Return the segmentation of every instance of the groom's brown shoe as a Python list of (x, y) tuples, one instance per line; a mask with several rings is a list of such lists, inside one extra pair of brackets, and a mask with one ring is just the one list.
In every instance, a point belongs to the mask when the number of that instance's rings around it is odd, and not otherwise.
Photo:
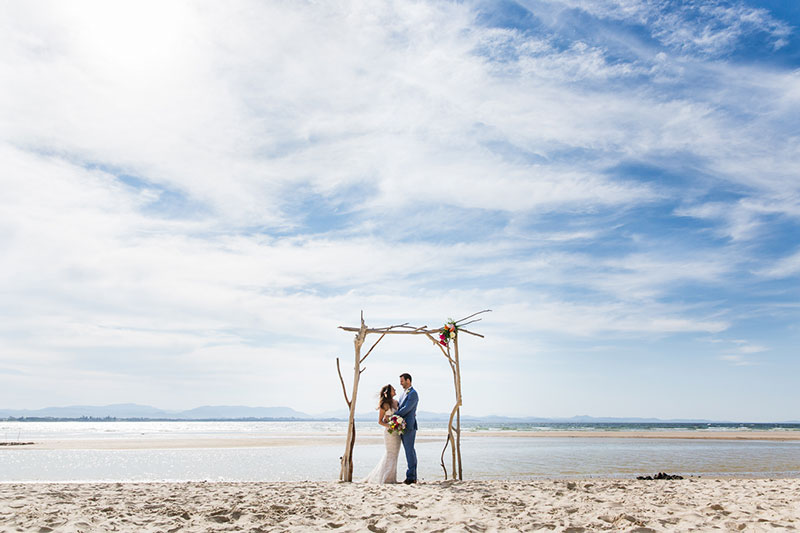
[(418, 483), (417, 482), (416, 480), (406, 479), (403, 483), (407, 485), (414, 484)]

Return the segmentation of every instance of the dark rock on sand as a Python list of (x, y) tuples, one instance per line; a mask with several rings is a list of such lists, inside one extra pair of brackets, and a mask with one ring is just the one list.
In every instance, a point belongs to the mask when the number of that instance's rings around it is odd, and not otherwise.
[(636, 480), (680, 480), (684, 479), (681, 475), (671, 475), (663, 472), (659, 472), (654, 476), (638, 476)]

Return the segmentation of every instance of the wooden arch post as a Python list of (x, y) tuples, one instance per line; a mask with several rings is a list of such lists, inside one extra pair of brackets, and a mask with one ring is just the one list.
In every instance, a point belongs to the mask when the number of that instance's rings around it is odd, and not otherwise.
[[(353, 470), (353, 452), (356, 435), (355, 420), (356, 404), (360, 376), (366, 369), (362, 364), (381, 340), (388, 334), (425, 335), (436, 345), (447, 359), (453, 373), (455, 394), (455, 404), (451, 412), (448, 423), (448, 437), (443, 450), (441, 463), (445, 479), (449, 479), (443, 458), (448, 446), (451, 446), (452, 464), (452, 479), (463, 480), (460, 443), (461, 423), (460, 410), (462, 403), (460, 362), (457, 333), (452, 339), (452, 352), (449, 342), (441, 342), (434, 337), (445, 332), (447, 328), (429, 329), (425, 326), (415, 328), (407, 323), (380, 328), (370, 328), (366, 326), (362, 310), (359, 328), (339, 326), (344, 331), (355, 332), (354, 345), (354, 361), (352, 389), (349, 397), (341, 370), (339, 358), (336, 358), (337, 369), (345, 400), (349, 409), (348, 426), (344, 453), (341, 458), (340, 481), (352, 482)], [(491, 311), (484, 310), (457, 321), (451, 321), (457, 331), (483, 338), (482, 335), (463, 329), (463, 326), (482, 320), (474, 316)], [(362, 347), (368, 334), (379, 334), (380, 336), (362, 357), (361, 353)]]

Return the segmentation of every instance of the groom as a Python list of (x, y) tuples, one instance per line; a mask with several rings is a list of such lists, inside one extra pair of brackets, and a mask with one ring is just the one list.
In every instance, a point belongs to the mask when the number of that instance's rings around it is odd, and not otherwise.
[(406, 456), (408, 468), (406, 474), (405, 484), (413, 484), (417, 482), (417, 459), (414, 445), (417, 427), (416, 417), (416, 413), (418, 402), (418, 395), (412, 386), (412, 379), (411, 375), (407, 373), (400, 374), (400, 384), (404, 391), (399, 401), (399, 407), (395, 414), (403, 418), (406, 423), (406, 428), (401, 437)]

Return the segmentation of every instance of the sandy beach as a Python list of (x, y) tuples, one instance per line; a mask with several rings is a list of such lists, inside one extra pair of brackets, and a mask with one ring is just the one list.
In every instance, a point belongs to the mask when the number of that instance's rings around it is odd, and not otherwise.
[(267, 483), (172, 483), (0, 484), (0, 532), (27, 531), (42, 533), (88, 531), (187, 532), (226, 531), (316, 531), (429, 532), (554, 531), (558, 532), (619, 531), (646, 533), (654, 531), (760, 531), (793, 530), (800, 526), (800, 479), (716, 479), (692, 478), (672, 481), (602, 480), (479, 481), (423, 483), (415, 486), (395, 485), (379, 486), (333, 482)]

